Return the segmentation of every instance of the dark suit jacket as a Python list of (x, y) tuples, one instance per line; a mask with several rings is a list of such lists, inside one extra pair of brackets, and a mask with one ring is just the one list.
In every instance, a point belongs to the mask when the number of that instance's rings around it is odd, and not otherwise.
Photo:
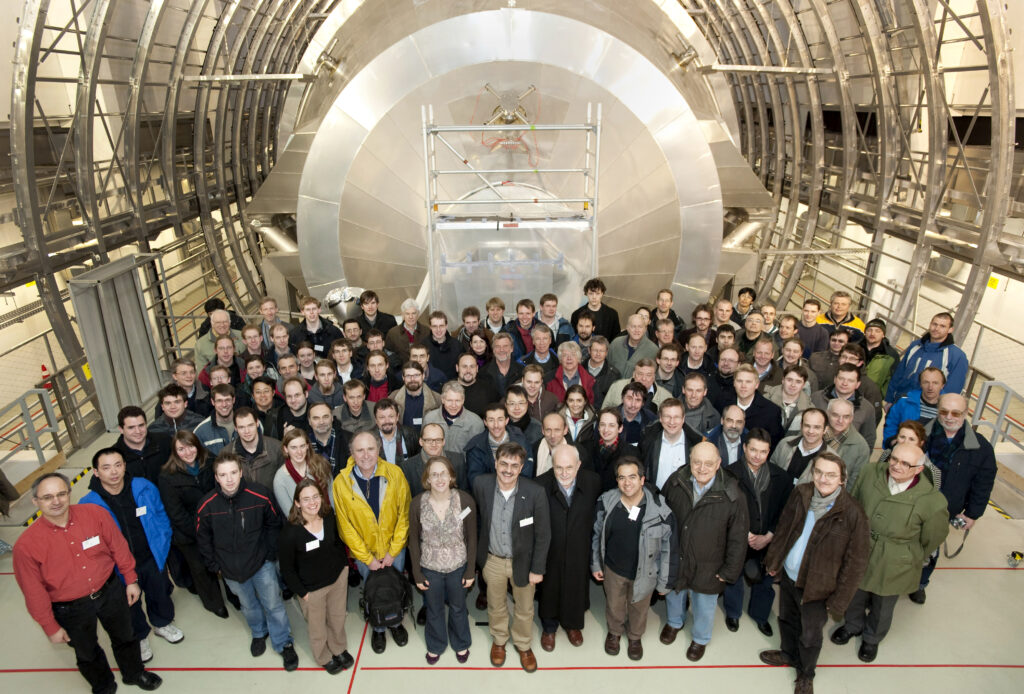
[[(661, 448), (663, 430), (660, 423), (652, 426), (646, 431), (640, 446), (640, 457), (644, 464), (646, 484), (651, 490), (661, 492), (656, 486)], [(685, 444), (686, 464), (690, 463), (690, 454), (693, 446), (702, 441), (704, 437), (689, 426), (684, 424), (683, 433)]]
[[(512, 547), (513, 581), (516, 586), (523, 587), (529, 584), (529, 573), (545, 575), (550, 542), (549, 501), (543, 487), (531, 480), (520, 477), (515, 495), (512, 525)], [(485, 474), (476, 478), (473, 484), (473, 491), (477, 504), (480, 522), (477, 549), (477, 565), (482, 568), (486, 562), (489, 551), (489, 539), (497, 478), (495, 474)]]
[[(785, 434), (781, 422), (781, 409), (758, 392), (755, 391), (753, 399), (745, 414), (745, 429), (750, 430), (757, 427), (765, 429), (771, 437), (772, 449), (779, 443)], [(737, 399), (734, 393), (726, 405), (732, 405), (737, 403)]]

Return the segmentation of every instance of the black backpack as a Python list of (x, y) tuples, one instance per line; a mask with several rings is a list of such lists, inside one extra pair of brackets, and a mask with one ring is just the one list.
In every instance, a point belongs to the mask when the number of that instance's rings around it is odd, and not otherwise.
[(396, 627), (402, 623), (404, 612), (412, 607), (412, 587), (397, 569), (392, 566), (370, 572), (365, 582), (360, 605), (363, 609), (366, 621), (372, 627)]

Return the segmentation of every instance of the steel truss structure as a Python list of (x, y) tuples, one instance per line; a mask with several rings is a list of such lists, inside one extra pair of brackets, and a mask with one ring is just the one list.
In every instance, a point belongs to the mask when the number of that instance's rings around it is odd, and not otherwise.
[[(958, 332), (969, 327), (990, 271), (997, 267), (1019, 276), (1008, 250), (1020, 245), (1002, 232), (1010, 207), (1015, 115), (1004, 8), (995, 0), (679, 0), (714, 49), (716, 63), (700, 64), (685, 46), (676, 55), (681, 70), (701, 70), (712, 80), (727, 80), (739, 116), (742, 152), (775, 200), (770, 220), (756, 242), (761, 249), (794, 252), (761, 254), (760, 290), (786, 304), (807, 272), (829, 262), (848, 262), (862, 280), (854, 289), (866, 310), (886, 238), (895, 236), (914, 245), (896, 305), (886, 308), (897, 325), (909, 322), (927, 261), (937, 252), (970, 264), (957, 313)], [(21, 243), (0, 250), (0, 284), (8, 286), (34, 279), (60, 345), (72, 364), (83, 355), (55, 277), (65, 269), (107, 261), (118, 248), (133, 244), (146, 252), (158, 233), (170, 229), (180, 238), (201, 230), (217, 280), (235, 309), (248, 310), (262, 291), (261, 244), (246, 219), (246, 203), (274, 166), (280, 148), (276, 138), (290, 84), (314, 77), (298, 70), (314, 32), (334, 13), (351, 11), (342, 0), (24, 0), (15, 55), (11, 119), (11, 150)], [(818, 253), (839, 246), (851, 224), (871, 234), (866, 254)], [(969, 103), (956, 103), (949, 81), (968, 71), (979, 85)], [(989, 123), (987, 142), (979, 146), (976, 126)]]

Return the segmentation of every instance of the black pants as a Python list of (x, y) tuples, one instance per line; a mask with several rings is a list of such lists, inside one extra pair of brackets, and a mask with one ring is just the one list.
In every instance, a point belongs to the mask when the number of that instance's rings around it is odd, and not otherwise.
[[(136, 571), (143, 597), (130, 607), (134, 637), (138, 639), (147, 638), (151, 623), (153, 627), (162, 627), (172, 623), (175, 614), (174, 605), (170, 595), (172, 587), (166, 571), (159, 569), (154, 558), (150, 557), (136, 563)], [(143, 609), (143, 598), (145, 603), (145, 613)]]
[(783, 570), (781, 576), (779, 611), (779, 621), (781, 641), (781, 649), (801, 675), (813, 679), (823, 640), (823, 630), (828, 618), (825, 601), (802, 603), (803, 593), (802, 589), (798, 588)]
[(57, 622), (68, 634), (71, 646), (75, 651), (77, 668), (90, 684), (94, 693), (113, 691), (115, 681), (106, 656), (97, 639), (97, 621), (101, 624), (110, 637), (115, 659), (121, 671), (122, 679), (133, 682), (143, 671), (138, 641), (133, 636), (132, 624), (124, 584), (113, 574), (94, 599), (84, 598), (68, 603), (53, 603), (53, 610)]
[(225, 607), (224, 599), (221, 592), (219, 582), (216, 576), (208, 570), (203, 562), (196, 543), (175, 545), (184, 558), (192, 577), (193, 583), (205, 609), (212, 611), (216, 611)]

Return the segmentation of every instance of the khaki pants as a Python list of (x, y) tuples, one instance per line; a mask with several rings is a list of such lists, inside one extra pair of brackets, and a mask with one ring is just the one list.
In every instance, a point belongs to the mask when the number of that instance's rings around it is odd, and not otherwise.
[(603, 570), (604, 576), (604, 588), (606, 596), (606, 620), (608, 632), (620, 637), (624, 632), (628, 639), (633, 641), (640, 640), (646, 629), (651, 594), (644, 596), (637, 602), (632, 602), (633, 582), (617, 574), (606, 566)]
[(489, 555), (482, 572), (483, 577), (487, 584), (487, 608), (490, 632), (496, 645), (505, 645), (509, 639), (509, 619), (507, 599), (507, 586), (511, 584), (514, 606), (514, 613), (511, 623), (511, 638), (516, 648), (523, 651), (531, 648), (533, 629), (535, 585), (531, 584), (521, 587), (514, 585), (512, 560), (500, 557)]
[(302, 611), (307, 620), (311, 650), (316, 662), (322, 666), (327, 664), (335, 655), (339, 655), (347, 649), (347, 640), (345, 632), (345, 625), (349, 568), (345, 567), (332, 585), (307, 593), (307, 599), (299, 599)]

